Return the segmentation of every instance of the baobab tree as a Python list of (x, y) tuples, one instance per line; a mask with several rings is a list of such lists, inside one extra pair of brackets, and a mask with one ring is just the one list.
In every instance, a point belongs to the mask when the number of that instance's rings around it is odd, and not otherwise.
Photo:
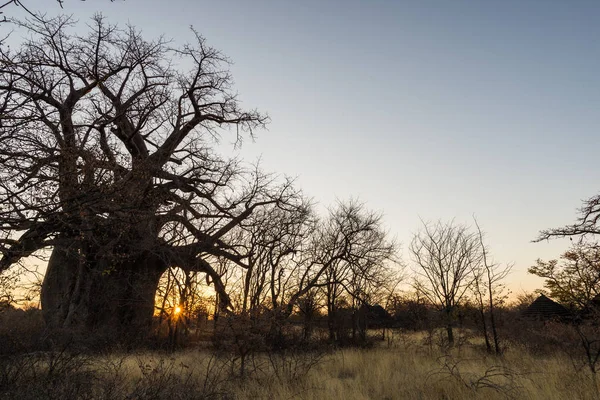
[(158, 279), (169, 266), (205, 273), (218, 294), (222, 308), (230, 302), (219, 275), (208, 261), (223, 260), (245, 268), (246, 255), (230, 243), (232, 231), (261, 207), (296, 208), (300, 197), (290, 181), (279, 182), (275, 177), (217, 155), (212, 146), (224, 131), (234, 134), (237, 143), (268, 122), (268, 116), (255, 110), (242, 110), (234, 91), (226, 57), (210, 46), (197, 32), (191, 31), (193, 42), (176, 48), (162, 38), (147, 41), (132, 26), (122, 29), (108, 23), (102, 16), (94, 17), (86, 34), (72, 34), (75, 23), (69, 16), (47, 19), (40, 17), (19, 24), (30, 36), (17, 48), (0, 47), (0, 273), (26, 257), (42, 249), (52, 249), (41, 293), (43, 312), (50, 326), (92, 329), (103, 325), (118, 333), (121, 328), (141, 332), (151, 321)]

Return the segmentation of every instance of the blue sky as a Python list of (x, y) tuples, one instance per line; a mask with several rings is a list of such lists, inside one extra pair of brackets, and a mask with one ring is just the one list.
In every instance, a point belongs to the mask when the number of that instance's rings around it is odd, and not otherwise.
[[(420, 220), (453, 219), (469, 223), (473, 213), (487, 234), (487, 241), (497, 262), (516, 264), (508, 282), (514, 292), (542, 287), (541, 280), (528, 276), (525, 270), (538, 258), (554, 258), (567, 248), (566, 241), (531, 244), (539, 230), (573, 222), (581, 200), (599, 192), (600, 170), (597, 165), (600, 119), (600, 2), (596, 1), (352, 1), (244, 1), (127, 0), (114, 2), (65, 0), (65, 10), (83, 22), (99, 9), (113, 22), (134, 24), (150, 37), (163, 34), (177, 42), (191, 41), (190, 24), (234, 61), (232, 71), (244, 105), (268, 112), (273, 120), (268, 131), (260, 132), (256, 142), (246, 141), (239, 153), (250, 161), (260, 157), (265, 169), (297, 177), (300, 186), (324, 207), (337, 199), (357, 197), (384, 214), (387, 227), (407, 249), (412, 234), (419, 229)], [(49, 0), (43, 2), (49, 15), (60, 12), (58, 5)], [(235, 152), (225, 134), (221, 148), (227, 153)], [(23, 0), (33, 10), (39, 2)]]

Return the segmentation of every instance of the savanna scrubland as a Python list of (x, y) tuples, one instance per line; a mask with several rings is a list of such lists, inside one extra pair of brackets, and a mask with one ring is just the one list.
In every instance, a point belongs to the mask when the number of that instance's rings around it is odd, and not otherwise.
[[(340, 200), (322, 214), (292, 180), (216, 152), (220, 135), (231, 135), (238, 145), (268, 123), (268, 115), (241, 106), (228, 66), (230, 61), (192, 29), (190, 43), (177, 47), (163, 38), (147, 40), (133, 27), (117, 28), (99, 14), (81, 31), (73, 18), (32, 14), (28, 21), (11, 21), (28, 35), (17, 47), (2, 40), (0, 66), (0, 397), (8, 399), (129, 399), (266, 398), (283, 399), (598, 398), (597, 363), (600, 354), (597, 301), (600, 288), (599, 253), (596, 241), (599, 197), (587, 200), (575, 225), (541, 232), (538, 240), (568, 236), (579, 238), (560, 260), (539, 261), (529, 272), (546, 279), (545, 293), (563, 304), (564, 313), (522, 313), (536, 297), (531, 295), (509, 304), (503, 281), (512, 266), (495, 263), (480, 222), (426, 221), (407, 246), (410, 260), (401, 260), (398, 244), (384, 228), (382, 216), (358, 200)], [(35, 259), (47, 266), (41, 275), (33, 269)], [(39, 299), (41, 309), (24, 303)], [(21, 286), (24, 275), (30, 280), (27, 289)]]
[(77, 399), (257, 399), (458, 399), (468, 398), (563, 399), (567, 398), (594, 399), (598, 394), (595, 378), (586, 364), (585, 353), (571, 327), (557, 322), (523, 321), (510, 312), (503, 313), (501, 326), (503, 351), (501, 356), (486, 352), (482, 335), (472, 327), (457, 327), (454, 347), (448, 347), (445, 329), (435, 328), (415, 331), (395, 328), (386, 329), (384, 339), (380, 329), (370, 331), (366, 341), (359, 345), (335, 346), (328, 342), (326, 330), (316, 335), (310, 343), (290, 341), (277, 349), (269, 348), (246, 328), (244, 340), (213, 336), (212, 329), (188, 336), (185, 342), (173, 348), (161, 341), (134, 348), (107, 346), (91, 351), (79, 341), (67, 341), (64, 336), (40, 348), (44, 325), (38, 310), (3, 312), (1, 330), (3, 356), (0, 362), (0, 392), (5, 399), (39, 398), (44, 399), (72, 398)]

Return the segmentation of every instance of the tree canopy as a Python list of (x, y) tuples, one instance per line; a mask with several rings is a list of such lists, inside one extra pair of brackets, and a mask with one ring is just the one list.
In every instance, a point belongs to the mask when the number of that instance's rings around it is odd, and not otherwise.
[[(17, 50), (2, 44), (0, 51), (0, 272), (40, 249), (53, 248), (41, 301), (64, 297), (68, 303), (87, 296), (77, 290), (100, 290), (81, 286), (77, 282), (92, 280), (108, 275), (120, 276), (119, 281), (134, 281), (133, 275), (153, 276), (146, 289), (121, 288), (134, 297), (152, 287), (156, 275), (169, 265), (198, 270), (208, 274), (226, 305), (229, 301), (216, 272), (207, 261), (212, 257), (224, 258), (242, 265), (247, 257), (235, 245), (233, 231), (257, 209), (269, 206), (290, 211), (304, 202), (290, 180), (281, 180), (235, 159), (225, 159), (215, 152), (214, 145), (222, 133), (232, 133), (237, 143), (268, 122), (268, 116), (258, 111), (241, 108), (228, 68), (229, 60), (192, 29), (192, 43), (176, 46), (163, 38), (147, 40), (133, 27), (118, 28), (97, 14), (85, 34), (74, 33), (75, 23), (71, 17), (38, 18), (18, 24), (30, 34)], [(73, 308), (59, 302), (53, 305), (69, 314)], [(84, 316), (94, 314), (87, 304)], [(65, 285), (75, 290), (64, 294)], [(133, 276), (121, 277), (126, 269)], [(97, 306), (111, 308), (106, 302)], [(71, 265), (63, 270), (57, 265)]]
[[(0, 47), (0, 273), (43, 248), (51, 251), (41, 293), (42, 308), (50, 327), (108, 327), (141, 331), (151, 322), (159, 280), (166, 270), (177, 267), (186, 281), (179, 296), (187, 299), (188, 284), (198, 273), (205, 274), (207, 284), (213, 284), (221, 310), (256, 311), (268, 303), (279, 319), (288, 317), (296, 306), (322, 288), (337, 288), (328, 295), (332, 303), (347, 295), (359, 305), (373, 300), (397, 280), (394, 270), (396, 246), (383, 229), (381, 217), (356, 201), (340, 202), (323, 220), (315, 214), (311, 203), (291, 181), (262, 171), (258, 166), (221, 156), (214, 147), (222, 135), (230, 135), (238, 145), (268, 123), (268, 116), (256, 110), (242, 108), (235, 91), (227, 57), (209, 45), (198, 32), (191, 30), (192, 43), (177, 46), (163, 38), (147, 40), (133, 27), (119, 28), (96, 14), (84, 34), (75, 33), (75, 23), (70, 17), (36, 18), (17, 24), (30, 35), (18, 48)], [(230, 299), (231, 275), (240, 278), (234, 300)]]
[(589, 306), (591, 301), (600, 294), (600, 248), (597, 244), (581, 243), (574, 243), (570, 249), (561, 255), (559, 260), (542, 261), (538, 259), (535, 265), (530, 267), (528, 272), (545, 279), (545, 286), (550, 296), (556, 299), (561, 303), (576, 309), (583, 309)]

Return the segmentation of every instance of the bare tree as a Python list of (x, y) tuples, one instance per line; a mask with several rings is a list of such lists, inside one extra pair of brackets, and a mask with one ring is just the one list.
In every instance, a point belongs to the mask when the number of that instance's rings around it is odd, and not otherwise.
[(579, 214), (574, 224), (569, 225), (559, 228), (547, 229), (540, 232), (538, 236), (534, 241), (537, 242), (552, 238), (578, 236), (584, 237), (589, 236), (594, 236), (600, 234), (600, 195), (596, 195), (584, 201), (583, 206), (578, 210)]
[(368, 300), (368, 296), (374, 293), (373, 288), (392, 276), (392, 269), (397, 266), (397, 246), (393, 240), (389, 240), (385, 231), (382, 227), (381, 215), (366, 210), (364, 205), (355, 201), (339, 203), (336, 208), (332, 209), (329, 216), (316, 235), (309, 267), (316, 268), (318, 272), (311, 280), (312, 285), (322, 287), (325, 292), (330, 340), (338, 340), (340, 319), (338, 315), (340, 302), (345, 298), (349, 303), (355, 298), (360, 305)]
[(490, 259), (489, 250), (484, 241), (484, 235), (475, 217), (474, 222), (477, 228), (477, 234), (479, 242), (481, 254), (481, 263), (475, 267), (474, 272), (475, 276), (473, 288), (479, 308), (482, 321), (484, 338), (488, 352), (492, 351), (491, 345), (489, 341), (485, 311), (486, 307), (488, 312), (492, 337), (494, 345), (494, 352), (499, 356), (502, 352), (497, 327), (497, 319), (496, 310), (498, 303), (505, 299), (505, 286), (501, 283), (511, 271), (513, 265), (502, 265), (495, 263)]
[(417, 277), (414, 284), (417, 291), (442, 310), (446, 320), (447, 339), (450, 345), (454, 345), (453, 325), (454, 311), (468, 291), (474, 281), (473, 271), (479, 264), (482, 258), (477, 235), (469, 231), (468, 227), (461, 225), (457, 225), (452, 221), (446, 224), (439, 221), (435, 223), (423, 223), (423, 229), (414, 236), (409, 249), (416, 264), (415, 270)]
[(227, 68), (229, 60), (192, 30), (194, 43), (176, 48), (162, 38), (148, 42), (133, 28), (120, 29), (96, 15), (86, 35), (71, 34), (74, 23), (70, 17), (39, 18), (21, 24), (31, 35), (15, 50), (0, 46), (0, 272), (41, 248), (52, 248), (41, 296), (45, 316), (52, 326), (78, 326), (88, 329), (103, 326), (141, 331), (151, 320), (157, 283), (163, 272), (171, 265), (208, 275), (224, 308), (230, 303), (219, 273), (206, 260), (225, 259), (243, 268), (247, 256), (231, 245), (235, 228), (261, 207), (294, 205), (299, 194), (288, 180), (279, 184), (275, 177), (218, 156), (211, 146), (224, 130), (233, 130), (238, 143), (269, 120), (263, 113), (241, 109)]
[(242, 234), (241, 238), (247, 249), (243, 251), (249, 254), (246, 268), (244, 268), (242, 312), (256, 310), (261, 306), (266, 306), (273, 310), (278, 309), (294, 285), (293, 278), (295, 271), (299, 266), (297, 260), (305, 242), (315, 230), (316, 221), (310, 201), (303, 199), (295, 207), (286, 209), (274, 206), (266, 207), (253, 215), (248, 221), (241, 226)]
[[(34, 18), (38, 19), (39, 15), (34, 11), (24, 4), (27, 2), (21, 0), (4, 0), (4, 2), (0, 3), (0, 16), (2, 16), (2, 19), (0, 19), (0, 23), (5, 22), (9, 22), (4, 12), (7, 6), (14, 6), (22, 8), (27, 13)], [(64, 5), (64, 0), (55, 0), (60, 6), (62, 9)], [(110, 2), (114, 2), (116, 0), (110, 0)]]
[(206, 286), (197, 271), (189, 270), (185, 271), (177, 267), (168, 269), (161, 278), (157, 288), (154, 313), (158, 312), (157, 328), (161, 333), (165, 322), (168, 329), (168, 335), (173, 345), (181, 343), (179, 337), (186, 337), (190, 334), (192, 325), (196, 324), (196, 332), (199, 331), (200, 325), (204, 325), (208, 319), (207, 298), (204, 292)]
[[(14, 6), (22, 8), (26, 12), (31, 16), (35, 18), (38, 18), (37, 14), (33, 12), (26, 6), (25, 6), (23, 1), (19, 0), (6, 0), (0, 4), (0, 16), (2, 16), (2, 19), (0, 19), (0, 23), (4, 23), (9, 21), (5, 14), (5, 11), (8, 6)], [(57, 2), (62, 6), (63, 0), (57, 0)]]
[(367, 210), (364, 205), (354, 201), (339, 203), (331, 209), (327, 218), (317, 221), (312, 212), (308, 201), (292, 209), (275, 209), (265, 208), (240, 225), (241, 232), (240, 241), (249, 255), (247, 268), (243, 269), (241, 312), (258, 316), (267, 312), (272, 325), (271, 336), (277, 337), (286, 318), (297, 308), (306, 318), (305, 334), (310, 335), (310, 322), (317, 309), (318, 289), (324, 289), (332, 336), (335, 340), (335, 330), (336, 307), (343, 295), (350, 300), (364, 301), (392, 283), (384, 281), (393, 276), (392, 271), (395, 266), (395, 255), (396, 247), (393, 241), (387, 239), (386, 232), (382, 229), (380, 216)]
[(308, 342), (311, 338), (313, 333), (315, 320), (318, 315), (323, 303), (322, 300), (322, 293), (318, 288), (314, 288), (307, 292), (304, 296), (299, 299), (297, 304), (298, 310), (303, 319), (303, 340)]

